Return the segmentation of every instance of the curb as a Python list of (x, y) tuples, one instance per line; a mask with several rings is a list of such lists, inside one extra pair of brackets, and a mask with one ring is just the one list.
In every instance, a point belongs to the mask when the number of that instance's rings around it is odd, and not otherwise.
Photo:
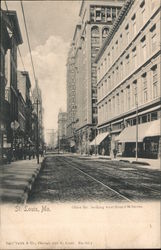
[[(42, 161), (36, 168), (27, 180), (23, 184), (23, 180), (19, 185), (18, 188), (15, 189), (13, 185), (12, 187), (12, 183), (9, 183), (8, 185), (9, 189), (3, 189), (4, 194), (3, 196), (3, 192), (1, 197), (0, 198), (0, 203), (3, 204), (3, 203), (6, 204), (6, 203), (8, 204), (12, 203), (13, 204), (25, 204), (27, 201), (29, 193), (31, 190), (36, 179), (39, 174), (41, 169), (44, 164), (45, 157)], [(9, 190), (12, 190), (12, 194), (10, 193), (11, 191)], [(21, 185), (21, 189), (20, 187)]]
[(31, 182), (27, 185), (29, 186), (26, 186), (26, 189), (23, 196), (22, 195), (21, 203), (25, 203), (24, 204), (27, 202), (30, 191), (31, 191), (34, 184), (40, 172), (40, 171), (44, 164), (44, 160), (46, 159), (43, 159), (43, 160), (38, 167), (34, 172), (34, 174), (33, 174)]
[(151, 166), (148, 162), (134, 161), (130, 162), (133, 164), (147, 166)]

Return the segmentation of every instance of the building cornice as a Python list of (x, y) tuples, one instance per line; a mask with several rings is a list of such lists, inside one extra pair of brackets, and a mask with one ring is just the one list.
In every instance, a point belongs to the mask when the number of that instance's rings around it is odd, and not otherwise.
[(22, 44), (23, 42), (22, 36), (18, 20), (16, 11), (4, 11), (3, 9), (3, 16), (7, 26), (13, 31), (15, 39), (17, 43), (17, 45)]
[(110, 43), (114, 35), (117, 31), (119, 27), (123, 21), (125, 16), (129, 11), (135, 0), (127, 0), (123, 6), (119, 14), (119, 15), (115, 21), (112, 27), (109, 32), (109, 33), (98, 53), (95, 59), (95, 62), (96, 64), (104, 52), (107, 47)]
[(81, 6), (80, 9), (79, 16), (81, 16), (82, 12), (84, 6), (85, 0), (82, 0)]
[(76, 37), (77, 31), (79, 29), (81, 29), (81, 25), (79, 24), (77, 24), (75, 28), (73, 39), (73, 43), (74, 42)]

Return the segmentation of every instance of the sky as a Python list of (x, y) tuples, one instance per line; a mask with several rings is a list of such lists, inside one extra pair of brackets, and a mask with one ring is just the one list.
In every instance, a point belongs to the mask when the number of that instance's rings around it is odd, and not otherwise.
[[(23, 1), (24, 8), (27, 25), (32, 53), (36, 76), (40, 87), (42, 91), (43, 104), (44, 110), (44, 125), (45, 129), (57, 129), (57, 119), (60, 108), (64, 111), (66, 111), (66, 65), (68, 52), (73, 36), (76, 24), (78, 24), (81, 1), (77, 0), (67, 1), (58, 0), (60, 1), (51, 0), (53, 1), (33, 1)], [(30, 58), (25, 31), (23, 18), (21, 8), (20, 1), (10, 1), (6, 1), (9, 10), (16, 10), (23, 39), (23, 44), (19, 46), (22, 56), (26, 71), (29, 71), (32, 86), (32, 90), (35, 84), (32, 71)], [(23, 70), (23, 68), (19, 55), (18, 56), (18, 70)], [(2, 2), (2, 9), (6, 9), (4, 2)]]

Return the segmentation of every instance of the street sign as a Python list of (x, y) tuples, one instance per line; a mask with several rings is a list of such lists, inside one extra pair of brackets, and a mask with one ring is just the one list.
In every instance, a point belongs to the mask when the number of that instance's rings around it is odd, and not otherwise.
[(13, 122), (11, 122), (11, 126), (12, 130), (17, 130), (20, 125), (19, 124), (16, 120)]

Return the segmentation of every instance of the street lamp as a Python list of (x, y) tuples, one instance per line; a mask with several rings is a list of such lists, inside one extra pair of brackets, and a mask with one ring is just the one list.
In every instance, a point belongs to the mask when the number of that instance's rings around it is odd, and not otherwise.
[(138, 101), (136, 98), (136, 162), (138, 159)]
[(3, 160), (3, 133), (5, 130), (4, 124), (1, 124), (1, 156)]

